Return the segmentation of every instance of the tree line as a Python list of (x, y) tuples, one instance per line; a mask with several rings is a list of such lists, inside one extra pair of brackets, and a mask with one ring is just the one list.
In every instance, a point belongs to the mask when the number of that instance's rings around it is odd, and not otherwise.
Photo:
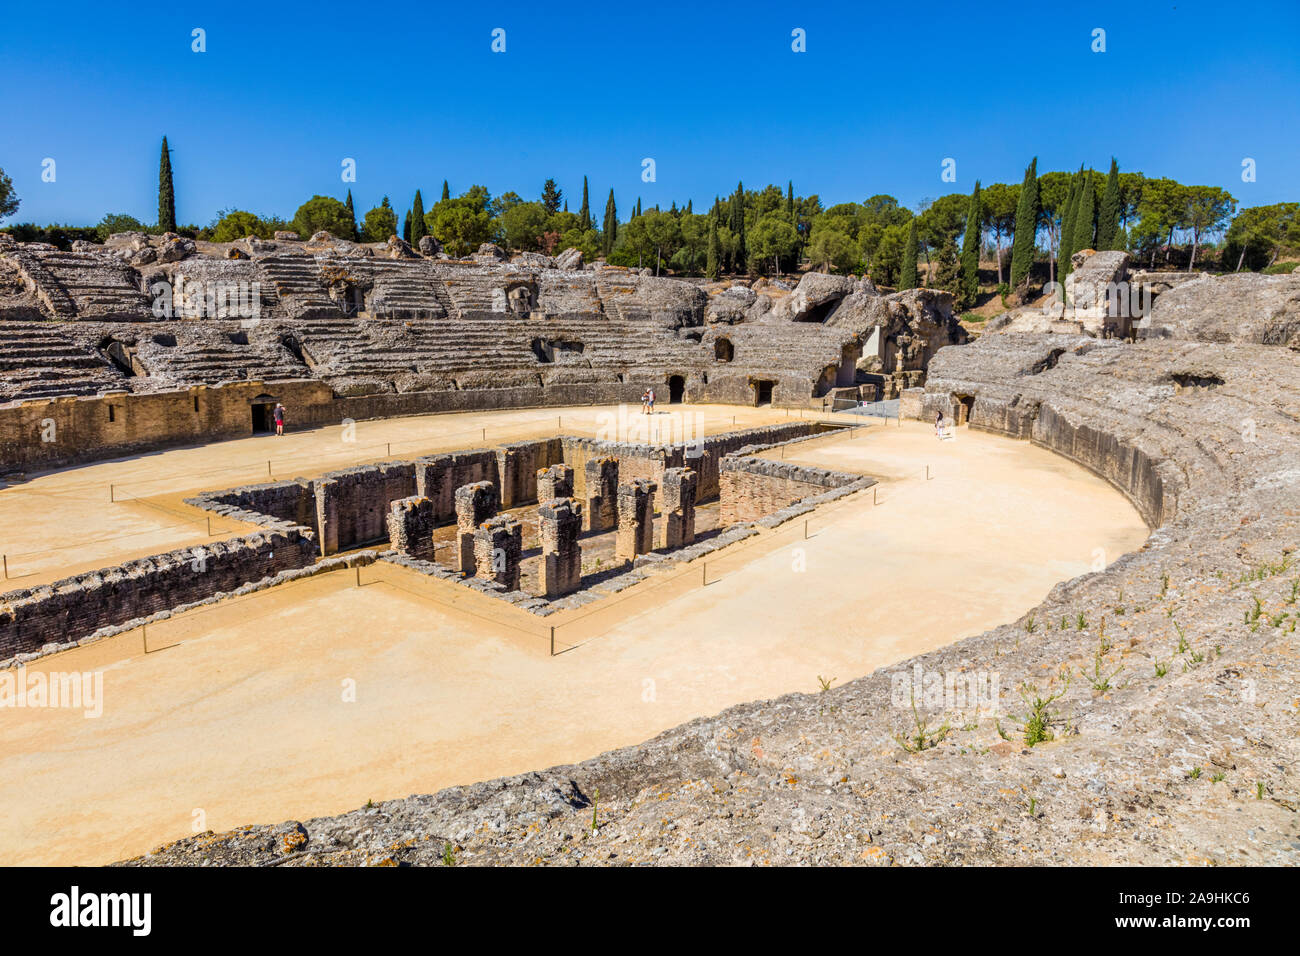
[[(467, 256), (487, 241), (511, 251), (552, 254), (570, 246), (616, 265), (650, 267), (654, 272), (722, 277), (728, 275), (778, 275), (805, 266), (826, 271), (869, 275), (878, 285), (904, 289), (925, 286), (952, 291), (961, 309), (973, 307), (980, 293), (981, 263), (993, 263), (988, 277), (999, 292), (1028, 294), (1031, 284), (1062, 280), (1070, 271), (1072, 254), (1083, 249), (1128, 250), (1141, 264), (1153, 268), (1266, 269), (1300, 247), (1300, 203), (1282, 203), (1241, 209), (1227, 190), (1121, 171), (1113, 158), (1106, 173), (1090, 169), (1038, 173), (1035, 158), (1019, 183), (975, 184), (972, 191), (924, 199), (912, 211), (888, 194), (824, 207), (818, 195), (797, 196), (792, 182), (747, 190), (742, 183), (698, 214), (691, 203), (643, 208), (641, 198), (622, 216), (610, 188), (599, 225), (593, 212), (586, 176), (576, 213), (553, 178), (546, 180), (535, 200), (508, 191), (494, 198), (481, 184), (455, 196), (444, 179), (439, 200), (427, 205), (419, 188), (401, 218), (387, 196), (358, 218), (350, 189), (343, 200), (319, 194), (304, 202), (288, 220), (237, 209), (222, 210), (207, 227), (177, 225), (169, 150), (164, 137), (160, 159), (158, 224), (150, 226), (124, 214), (109, 214), (93, 228), (22, 225), (7, 228), (21, 241), (51, 241), (62, 246), (76, 238), (99, 239), (120, 231), (171, 231), (220, 243), (287, 230), (306, 238), (321, 230), (358, 242), (382, 242), (397, 234), (415, 246), (428, 234), (452, 257)], [(0, 170), (0, 215), (11, 215), (19, 206), (11, 184)]]

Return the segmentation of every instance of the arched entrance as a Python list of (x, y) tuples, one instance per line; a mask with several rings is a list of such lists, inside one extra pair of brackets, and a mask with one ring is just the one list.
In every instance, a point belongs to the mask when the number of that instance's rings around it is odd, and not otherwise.
[(273, 410), (279, 399), (267, 394), (261, 394), (251, 400), (252, 430), (254, 434), (270, 432), (274, 430), (274, 421)]

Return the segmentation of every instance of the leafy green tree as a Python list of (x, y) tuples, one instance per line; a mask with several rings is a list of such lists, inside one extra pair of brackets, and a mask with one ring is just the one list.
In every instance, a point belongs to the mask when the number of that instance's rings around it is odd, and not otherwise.
[(718, 224), (716, 215), (712, 213), (708, 216), (709, 226), (709, 232), (705, 276), (715, 280), (719, 277), (720, 271), (721, 249), (718, 231)]
[(293, 221), (293, 228), (303, 240), (308, 239), (317, 232), (324, 230), (337, 237), (349, 236), (352, 220), (345, 205), (332, 197), (316, 195), (297, 209)]
[(1069, 190), (1061, 222), (1061, 235), (1057, 274), (1058, 281), (1063, 281), (1072, 269), (1071, 256), (1076, 249), (1074, 245), (1077, 213), (1080, 201), (1081, 181), (1079, 173), (1071, 177)]
[(843, 272), (851, 271), (858, 263), (860, 258), (859, 247), (848, 233), (832, 225), (814, 227), (807, 246), (807, 255), (813, 264), (821, 267), (823, 271), (837, 270)]
[(746, 234), (748, 259), (750, 267), (756, 271), (764, 271), (769, 262), (773, 265), (775, 274), (779, 275), (781, 259), (792, 260), (798, 251), (799, 239), (795, 227), (778, 212), (770, 212), (755, 224), (754, 228)]
[(1181, 225), (1191, 233), (1192, 247), (1188, 271), (1193, 271), (1200, 244), (1205, 235), (1220, 232), (1226, 227), (1236, 207), (1236, 200), (1225, 190), (1219, 187), (1201, 185), (1185, 187)]
[(421, 192), (418, 188), (415, 193), (411, 210), (411, 234), (409, 242), (413, 246), (418, 246), (419, 241), (428, 231)]
[(493, 239), (496, 233), (496, 226), (489, 212), (490, 195), (485, 187), (475, 185), (462, 196), (438, 202), (425, 216), (425, 224), (429, 232), (452, 256), (463, 257), (477, 250), (480, 245)]
[(901, 225), (883, 226), (878, 242), (870, 259), (870, 277), (879, 285), (897, 287), (900, 282), (900, 277), (905, 256), (904, 255), (909, 232), (914, 228), (911, 224)]
[(211, 241), (223, 243), (238, 240), (249, 236), (266, 237), (265, 226), (261, 219), (251, 212), (240, 210), (231, 210), (219, 214), (211, 229)]
[(553, 178), (548, 178), (544, 184), (541, 201), (548, 214), (553, 214), (560, 210), (562, 198), (562, 192), (558, 187)]
[(602, 251), (607, 260), (617, 239), (618, 229), (617, 208), (615, 203), (614, 192), (611, 187), (607, 200), (602, 230)]
[(390, 236), (397, 235), (397, 217), (390, 204), (388, 196), (383, 196), (380, 205), (369, 210), (364, 216), (363, 239), (367, 242), (386, 242)]
[(1284, 249), (1300, 249), (1300, 203), (1288, 202), (1271, 205), (1244, 208), (1234, 218), (1225, 235), (1224, 262), (1235, 260), (1235, 271), (1240, 271), (1244, 265), (1256, 270), (1272, 266)]
[(163, 232), (176, 232), (176, 216), (173, 177), (168, 143), (165, 135), (162, 141), (160, 163), (158, 197), (158, 229)]
[(928, 265), (927, 275), (931, 280), (926, 284), (959, 294), (960, 264), (957, 240), (965, 228), (965, 218), (969, 204), (969, 197), (959, 193), (951, 193), (927, 204), (917, 219), (920, 250)]
[(593, 227), (594, 221), (591, 216), (588, 195), (588, 180), (584, 174), (581, 206), (578, 214), (582, 222), (583, 230), (588, 229)]
[(1094, 185), (1092, 171), (1088, 170), (1083, 175), (1079, 201), (1074, 214), (1072, 252), (1077, 252), (1090, 248), (1094, 249), (1095, 201)]
[(1098, 214), (1096, 248), (1100, 251), (1107, 251), (1119, 248), (1117, 244), (1120, 233), (1120, 223), (1122, 212), (1122, 199), (1117, 161), (1113, 157), (1102, 196)]
[(1018, 201), (1012, 246), (1011, 287), (1017, 290), (1027, 286), (1033, 262), (1039, 211), (1036, 157), (1026, 170)]
[(1144, 179), (1136, 214), (1139, 220), (1130, 231), (1131, 244), (1144, 256), (1150, 252), (1150, 266), (1154, 268), (1157, 254), (1162, 246), (1167, 249), (1172, 243), (1175, 230), (1180, 228), (1186, 207), (1184, 186), (1172, 179), (1160, 178), (1156, 179)]
[(677, 218), (671, 214), (656, 209), (646, 213), (640, 218), (648, 241), (655, 253), (655, 274), (659, 275), (663, 258), (670, 258), (681, 244), (680, 225)]
[(345, 205), (352, 223), (352, 228), (350, 233), (344, 237), (352, 241), (357, 241), (359, 238), (359, 232), (357, 228), (355, 210), (352, 195), (349, 188), (346, 196)]
[(975, 306), (978, 295), (978, 270), (983, 216), (980, 184), (977, 179), (972, 192), (967, 211), (961, 253), (961, 281), (959, 302), (962, 308), (969, 309)]
[(903, 253), (901, 269), (898, 287), (899, 291), (917, 288), (918, 233), (917, 226), (917, 220), (913, 219), (909, 224), (907, 238)]
[(0, 220), (12, 215), (19, 209), (20, 202), (14, 189), (12, 181), (5, 173), (3, 169), (0, 169)]
[(984, 224), (993, 237), (997, 270), (997, 285), (1002, 286), (1004, 279), (1004, 241), (1010, 239), (1014, 230), (1015, 216), (1020, 186), (997, 183), (984, 188), (981, 193), (981, 201), (984, 217)]
[(536, 251), (542, 248), (544, 235), (547, 231), (550, 218), (542, 202), (523, 202), (509, 206), (500, 217), (500, 222), (504, 240), (509, 249), (517, 251)]
[(126, 214), (109, 214), (104, 216), (95, 229), (96, 236), (101, 242), (114, 234), (125, 232), (145, 232), (148, 228), (133, 217)]

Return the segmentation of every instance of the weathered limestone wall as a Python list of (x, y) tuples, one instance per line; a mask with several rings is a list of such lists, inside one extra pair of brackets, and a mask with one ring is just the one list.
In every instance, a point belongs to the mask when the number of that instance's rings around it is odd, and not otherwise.
[(511, 591), (519, 590), (522, 547), (522, 523), (512, 515), (498, 515), (480, 524), (475, 531), (473, 542), (476, 577), (499, 584)]
[(730, 456), (722, 460), (721, 477), (721, 525), (726, 526), (734, 523), (754, 521), (790, 506), (802, 499), (861, 480), (862, 476), (761, 458)]
[(195, 548), (177, 550), (44, 585), (0, 595), (0, 659), (37, 651), (47, 643), (64, 643), (86, 637), (100, 629), (121, 624), (181, 605), (195, 602), (289, 570), (309, 566), (316, 557), (316, 542), (294, 530), (260, 532)]
[(570, 593), (580, 588), (582, 551), (579, 541), (583, 521), (581, 504), (571, 498), (552, 498), (543, 502), (538, 508), (539, 534), (542, 551), (540, 570), (540, 594), (550, 600)]
[(537, 499), (541, 504), (556, 498), (569, 498), (573, 496), (574, 490), (574, 469), (566, 464), (560, 464), (541, 469), (537, 473)]
[(387, 519), (390, 547), (399, 553), (424, 560), (434, 561), (435, 553), (433, 531), (436, 524), (432, 502), (427, 497), (413, 496), (392, 501)]
[(537, 501), (536, 475), (539, 470), (564, 462), (562, 440), (551, 439), (516, 442), (501, 446), (495, 450), (501, 506), (506, 509)]
[(394, 462), (348, 469), (324, 475), (315, 482), (316, 507), (322, 554), (327, 555), (387, 538), (387, 516), (393, 500), (410, 497), (416, 493), (414, 463)]
[(654, 497), (658, 487), (654, 482), (641, 478), (620, 482), (617, 495), (618, 523), (616, 538), (616, 559), (624, 561), (632, 561), (639, 555), (652, 551), (654, 546), (653, 533)]
[(663, 530), (662, 535), (662, 547), (673, 549), (684, 547), (693, 543), (695, 539), (695, 512), (698, 484), (698, 474), (690, 468), (671, 468), (665, 470), (661, 486), (663, 495), (661, 506)]
[(587, 531), (604, 531), (614, 528), (618, 522), (617, 498), (620, 475), (620, 464), (618, 459), (613, 457), (586, 458), (583, 470), (585, 476), (584, 491), (586, 498), (583, 529)]
[(205, 493), (186, 500), (191, 504), (221, 514), (246, 520), (245, 516), (234, 512), (243, 512), (258, 519), (256, 523), (265, 524), (267, 519), (289, 522), (318, 532), (315, 489), (313, 480), (300, 478), (291, 480), (271, 482), (234, 488), (227, 491)]
[(486, 481), (496, 484), (499, 480), (497, 455), (492, 449), (455, 452), (424, 457), (415, 461), (416, 494), (431, 499), (436, 522), (453, 521), (456, 516), (455, 491), (465, 485)]
[(482, 481), (459, 487), (455, 493), (455, 510), (457, 521), (457, 542), (456, 569), (469, 574), (475, 567), (475, 535), (481, 524), (496, 516), (499, 506), (499, 498), (496, 486), (492, 482)]

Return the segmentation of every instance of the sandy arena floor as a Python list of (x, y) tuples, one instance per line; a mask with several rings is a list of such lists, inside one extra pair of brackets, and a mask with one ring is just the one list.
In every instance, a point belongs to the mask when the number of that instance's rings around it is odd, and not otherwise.
[[(1148, 532), (1132, 506), (1110, 486), (1062, 458), (1024, 443), (961, 429), (955, 441), (937, 442), (931, 426), (907, 422), (821, 440), (792, 460), (879, 476), (878, 500), (870, 490), (815, 513), (806, 532), (801, 520), (709, 559), (705, 587), (699, 561), (590, 607), (541, 620), (461, 589), (396, 569), (333, 573), (149, 628), (147, 656), (138, 632), (40, 661), (42, 671), (103, 670), (103, 716), (61, 709), (0, 710), (0, 864), (101, 863), (140, 853), (190, 832), (335, 813), (366, 803), (585, 758), (740, 702), (818, 688), (818, 675), (841, 682), (1020, 615), (1055, 584), (1140, 546)], [(256, 439), (61, 472), (48, 490), (93, 511), (75, 488), (148, 478), (177, 487), (164, 477), (212, 467), (244, 467), (250, 474), (196, 479), (196, 487), (223, 487), (251, 479), (270, 439)], [(786, 417), (780, 411), (713, 408), (711, 431)], [(29, 545), (41, 537), (3, 491), (0, 527)], [(284, 447), (316, 455), (316, 472), (334, 468), (327, 435), (286, 438)], [(428, 418), (359, 425), (398, 440), (422, 440)], [(562, 410), (565, 431), (596, 430), (594, 409)], [(476, 428), (491, 415), (439, 416), (448, 426)], [(550, 624), (557, 624), (558, 656), (548, 656)], [(431, 447), (467, 446), (464, 436)], [(303, 466), (276, 474), (312, 474)]]

